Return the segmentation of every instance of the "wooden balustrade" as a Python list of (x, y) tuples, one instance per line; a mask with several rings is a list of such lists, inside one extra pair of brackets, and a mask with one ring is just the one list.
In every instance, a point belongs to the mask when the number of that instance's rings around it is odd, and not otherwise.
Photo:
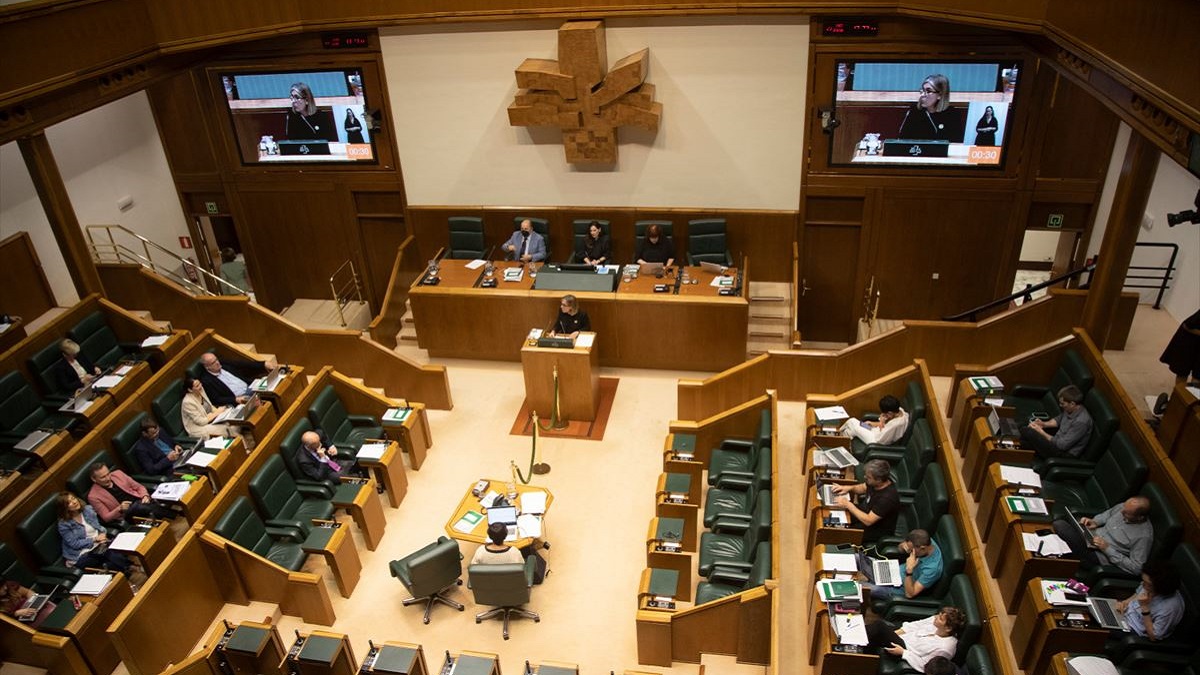
[(368, 330), (373, 340), (389, 348), (395, 348), (397, 344), (397, 336), (403, 327), (402, 319), (407, 310), (408, 291), (417, 277), (423, 272), (423, 267), (416, 252), (415, 238), (410, 235), (398, 248), (380, 313), (370, 323)]

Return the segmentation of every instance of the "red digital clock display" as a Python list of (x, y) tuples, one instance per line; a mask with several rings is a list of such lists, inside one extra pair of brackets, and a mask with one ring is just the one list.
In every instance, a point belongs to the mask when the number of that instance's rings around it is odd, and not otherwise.
[(342, 33), (338, 34), (327, 34), (322, 36), (322, 44), (324, 48), (329, 49), (358, 48), (365, 48), (369, 47), (369, 39), (367, 34), (363, 33)]
[(852, 19), (823, 22), (822, 27), (823, 35), (829, 37), (842, 37), (846, 36), (865, 37), (872, 37), (878, 34), (879, 26), (878, 22), (873, 20)]

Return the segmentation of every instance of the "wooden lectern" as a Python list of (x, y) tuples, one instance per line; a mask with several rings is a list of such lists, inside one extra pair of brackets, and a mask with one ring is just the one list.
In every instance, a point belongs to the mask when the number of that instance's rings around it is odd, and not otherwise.
[[(553, 372), (558, 367), (560, 417), (575, 421), (594, 421), (599, 401), (598, 349), (594, 342), (595, 333), (581, 332), (575, 346), (571, 349), (530, 346), (527, 341), (522, 348), (521, 357), (525, 383), (526, 400), (532, 410), (537, 412), (539, 419), (549, 420), (553, 412), (555, 388)], [(585, 336), (590, 336), (591, 344), (585, 347), (578, 345)]]

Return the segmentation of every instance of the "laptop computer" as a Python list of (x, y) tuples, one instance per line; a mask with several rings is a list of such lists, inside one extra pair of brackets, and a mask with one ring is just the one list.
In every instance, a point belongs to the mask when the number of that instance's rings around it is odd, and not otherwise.
[(1079, 522), (1079, 517), (1068, 508), (1066, 508), (1067, 519), (1077, 531), (1077, 532), (1084, 542), (1087, 548), (1092, 549), (1096, 548), (1093, 543), (1094, 535), (1083, 525)]
[(649, 276), (657, 276), (662, 274), (664, 269), (664, 264), (655, 262), (648, 262), (644, 263), (641, 263), (639, 267), (639, 274)]
[(826, 463), (839, 469), (843, 469), (852, 466), (858, 465), (859, 461), (845, 448), (840, 446), (835, 446), (826, 448), (818, 448), (818, 452), (822, 453)]
[(30, 623), (36, 620), (38, 614), (51, 598), (54, 592), (58, 590), (59, 586), (55, 586), (49, 593), (39, 594), (33, 596), (26, 601), (20, 608), (21, 610), (30, 609), (35, 610), (28, 616), (19, 618), (19, 621)]
[(254, 389), (273, 391), (274, 387), (280, 382), (284, 375), (283, 366), (278, 365), (265, 376), (257, 381), (257, 385)]
[(245, 403), (230, 408), (223, 412), (214, 419), (212, 423), (220, 423), (230, 421), (244, 421), (254, 413), (262, 403), (258, 394), (254, 394)]
[(27, 434), (24, 438), (13, 446), (15, 450), (26, 451), (31, 451), (40, 443), (52, 435), (52, 432), (40, 429), (35, 429)]
[(834, 484), (830, 483), (822, 483), (817, 486), (817, 493), (821, 503), (826, 505), (833, 504), (839, 496), (833, 493)]
[(185, 449), (173, 463), (173, 468), (178, 468), (187, 464), (188, 460), (198, 451), (203, 447), (204, 442), (203, 440), (199, 440), (189, 448)]
[(517, 515), (517, 508), (513, 506), (504, 506), (502, 507), (493, 507), (487, 510), (488, 524), (490, 525), (497, 522), (505, 524), (509, 530), (505, 541), (518, 538)]
[(900, 572), (898, 561), (893, 559), (884, 559), (874, 558), (871, 560), (872, 570), (872, 575), (875, 585), (886, 586), (901, 586), (903, 583), (903, 577)]
[(1000, 417), (997, 410), (994, 408), (989, 412), (988, 419), (988, 424), (993, 437), (1003, 442), (1006, 441), (1015, 443), (1019, 439), (1020, 435), (1019, 427), (1015, 419), (1008, 417)]
[(700, 266), (703, 271), (719, 276), (724, 274), (728, 268), (722, 265), (706, 261), (701, 261)]
[(1102, 627), (1106, 629), (1130, 632), (1130, 629), (1121, 612), (1117, 607), (1118, 601), (1110, 598), (1096, 597), (1087, 597), (1089, 611), (1096, 622)]
[(94, 398), (96, 393), (94, 387), (95, 379), (94, 379), (86, 385), (71, 399), (59, 409), (60, 411), (67, 412), (81, 412), (86, 409), (88, 403)]

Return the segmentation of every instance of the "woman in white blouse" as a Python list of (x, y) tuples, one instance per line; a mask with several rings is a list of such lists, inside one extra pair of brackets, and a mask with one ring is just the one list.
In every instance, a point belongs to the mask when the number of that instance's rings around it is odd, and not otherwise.
[(206, 438), (215, 436), (232, 437), (236, 432), (229, 424), (214, 424), (213, 420), (227, 408), (223, 406), (219, 407), (213, 405), (204, 390), (201, 381), (190, 376), (185, 376), (184, 385), (184, 393), (181, 405), (182, 420), (184, 428), (188, 436), (195, 438)]
[(951, 660), (957, 648), (957, 635), (966, 622), (964, 611), (954, 607), (943, 607), (938, 614), (921, 620), (905, 622), (896, 630), (880, 620), (866, 626), (869, 643), (868, 648), (873, 651), (883, 651), (906, 662), (908, 666), (920, 672), (924, 672), (926, 664), (939, 655)]

